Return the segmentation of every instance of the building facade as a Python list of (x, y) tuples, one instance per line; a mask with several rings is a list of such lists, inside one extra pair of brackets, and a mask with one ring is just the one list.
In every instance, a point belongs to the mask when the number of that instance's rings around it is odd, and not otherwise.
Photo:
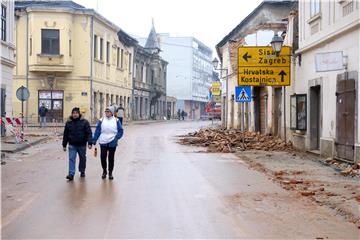
[[(223, 123), (228, 128), (242, 128), (263, 133), (281, 136), (284, 132), (281, 128), (281, 123), (284, 111), (281, 107), (284, 92), (284, 88), (278, 87), (260, 86), (252, 87), (252, 102), (248, 103), (236, 103), (235, 88), (238, 84), (238, 48), (249, 46), (270, 46), (270, 43), (275, 33), (281, 33), (287, 30), (287, 22), (282, 20), (288, 17), (289, 13), (297, 8), (297, 1), (264, 1), (255, 9), (226, 36), (216, 45), (217, 52), (220, 59), (222, 69), (227, 69), (227, 71), (220, 71), (220, 78), (222, 82), (222, 113)], [(226, 87), (226, 79), (228, 79), (228, 87)], [(228, 88), (228, 94), (225, 93)]]
[[(13, 78), (12, 73), (15, 66), (15, 62), (14, 53), (15, 49), (14, 28), (15, 21), (14, 16), (14, 2), (2, 0), (1, 3), (1, 71), (0, 75), (1, 87), (0, 99), (1, 107), (1, 117), (19, 117), (19, 115), (14, 115), (12, 107), (12, 99), (14, 95), (12, 94)], [(10, 131), (6, 131), (6, 125), (1, 124), (1, 135), (3, 136), (7, 133)]]
[[(167, 94), (176, 98), (177, 100), (177, 108), (186, 112), (189, 119), (199, 119), (202, 114), (204, 114), (206, 102), (208, 101), (209, 89), (211, 85), (212, 77), (212, 50), (194, 37), (172, 37), (168, 34), (157, 34), (159, 45), (161, 50), (160, 54), (164, 60), (168, 62), (169, 64), (167, 68)], [(147, 39), (139, 39), (140, 43), (144, 44)]]
[[(358, 98), (359, 94), (359, 48), (360, 24), (359, 1), (308, 1), (300, 0), (299, 4), (298, 19), (298, 41), (299, 48), (295, 53), (295, 77), (292, 89), (293, 93), (290, 97), (291, 110), (294, 114), (290, 117), (291, 137), (296, 147), (319, 153), (324, 157), (333, 157), (348, 161), (355, 161), (360, 162), (360, 121), (359, 117), (360, 107)], [(289, 31), (294, 30), (289, 24)]]
[(159, 54), (160, 50), (154, 26), (153, 25), (144, 48), (138, 44), (135, 50), (134, 67), (134, 72), (133, 76), (134, 80), (134, 111), (133, 115), (135, 120), (162, 119), (167, 115), (166, 102), (166, 93), (167, 71), (167, 62), (162, 59)]
[[(28, 123), (38, 123), (38, 109), (43, 103), (49, 110), (47, 118), (47, 122), (64, 122), (70, 113), (73, 107), (78, 106), (85, 117), (93, 122), (102, 117), (106, 106), (113, 104), (122, 104), (125, 108), (126, 117), (130, 118), (131, 114), (132, 78), (132, 65), (135, 41), (118, 27), (93, 10), (85, 8), (71, 1), (16, 1), (16, 27), (15, 36), (17, 43), (17, 66), (14, 72), (14, 79), (13, 96), (16, 88), (22, 85), (26, 86), (30, 91), (30, 98), (26, 103), (25, 116)], [(14, 101), (14, 111), (17, 115), (21, 109), (19, 102)]]

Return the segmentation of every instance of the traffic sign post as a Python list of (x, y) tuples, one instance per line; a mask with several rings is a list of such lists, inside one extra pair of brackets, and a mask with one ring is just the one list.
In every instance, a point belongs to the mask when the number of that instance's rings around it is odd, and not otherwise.
[(251, 102), (251, 97), (252, 99), (251, 92), (251, 87), (249, 86), (237, 86), (235, 89), (236, 98), (236, 102)]
[(27, 87), (22, 86), (18, 88), (16, 92), (16, 95), (19, 101), (20, 100), (22, 103), (22, 111), (21, 115), (22, 121), (21, 125), (22, 123), (21, 129), (22, 127), (22, 133), (24, 130), (24, 118), (23, 120), (24, 112), (24, 101), (28, 100), (29, 96), (30, 98), (30, 93)]
[(290, 86), (290, 67), (291, 47), (283, 46), (280, 55), (278, 56), (273, 52), (271, 47), (240, 47), (238, 50), (238, 86)]

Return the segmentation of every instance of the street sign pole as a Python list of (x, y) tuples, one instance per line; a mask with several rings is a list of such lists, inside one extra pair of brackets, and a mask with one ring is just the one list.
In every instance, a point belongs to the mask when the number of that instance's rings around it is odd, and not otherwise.
[(284, 105), (283, 103), (284, 107), (284, 140), (286, 144), (286, 86), (283, 87), (284, 97)]
[(20, 101), (22, 102), (22, 114), (21, 116), (22, 120), (22, 124), (21, 122), (22, 126), (22, 132), (24, 132), (24, 101)]
[(241, 103), (242, 113), (242, 135), (243, 133), (242, 141), (244, 149), (245, 149), (244, 145), (245, 146), (244, 140), (245, 136), (245, 124), (244, 126), (245, 120), (245, 106), (244, 108), (245, 102), (241, 102), (240, 105)]
[(22, 86), (18, 88), (16, 92), (16, 97), (20, 100), (22, 105), (21, 116), (22, 121), (21, 126), (22, 134), (24, 130), (24, 101), (28, 100), (30, 96), (30, 93), (27, 87)]

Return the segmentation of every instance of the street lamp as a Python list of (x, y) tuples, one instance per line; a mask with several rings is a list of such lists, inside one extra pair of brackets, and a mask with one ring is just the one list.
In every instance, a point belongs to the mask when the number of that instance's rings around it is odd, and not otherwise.
[(215, 70), (217, 69), (218, 65), (219, 62), (217, 58), (215, 57), (213, 61), (212, 62), (213, 66)]
[[(217, 60), (216, 56), (212, 62), (214, 69), (214, 70), (225, 71), (226, 75), (226, 91), (225, 108), (225, 119), (224, 124), (227, 129), (228, 109), (228, 69), (226, 68), (221, 68), (221, 64), (220, 63), (220, 68), (217, 68), (219, 63), (218, 58)], [(221, 73), (220, 78), (222, 75)]]
[[(273, 52), (275, 52), (276, 56), (278, 57), (280, 54), (282, 47), (284, 41), (283, 41), (282, 37), (278, 36), (277, 32), (276, 32), (273, 37), (270, 43), (272, 48)], [(283, 91), (284, 99), (283, 103), (284, 111), (283, 117), (284, 115), (284, 139), (286, 143), (286, 86), (283, 86)]]
[(275, 52), (276, 56), (279, 56), (282, 48), (283, 42), (283, 41), (282, 37), (281, 37), (277, 35), (279, 34), (275, 33), (270, 43), (272, 48), (273, 52)]

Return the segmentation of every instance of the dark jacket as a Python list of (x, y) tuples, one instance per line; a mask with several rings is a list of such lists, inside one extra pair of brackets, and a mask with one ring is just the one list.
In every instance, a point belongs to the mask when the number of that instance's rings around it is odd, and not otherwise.
[[(109, 143), (105, 144), (100, 144), (100, 146), (117, 147), (118, 143), (118, 140), (122, 138), (124, 130), (123, 129), (120, 121), (117, 118), (117, 134), (113, 140)], [(96, 142), (100, 136), (101, 135), (101, 131), (102, 119), (100, 119), (97, 123), (95, 132), (93, 140), (93, 143), (96, 144)]]
[(68, 144), (78, 146), (86, 145), (87, 142), (90, 145), (92, 145), (92, 131), (89, 122), (80, 115), (80, 117), (76, 119), (72, 119), (71, 115), (66, 123), (63, 136), (63, 140), (62, 144), (64, 148)]
[(42, 105), (39, 109), (38, 113), (40, 117), (45, 117), (48, 111), (49, 110), (45, 107), (43, 106)]

